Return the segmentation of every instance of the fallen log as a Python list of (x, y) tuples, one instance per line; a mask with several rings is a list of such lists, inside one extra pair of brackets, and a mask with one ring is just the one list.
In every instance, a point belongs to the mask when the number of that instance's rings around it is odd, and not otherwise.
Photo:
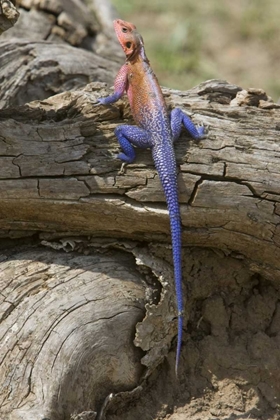
[[(279, 407), (279, 336), (280, 332), (279, 309), (280, 256), (279, 249), (280, 181), (279, 150), (280, 109), (262, 90), (241, 88), (220, 80), (207, 81), (187, 92), (163, 89), (169, 108), (179, 106), (195, 120), (208, 125), (208, 137), (196, 143), (184, 132), (175, 146), (177, 159), (183, 234), (183, 261), (185, 308), (185, 330), (179, 381), (174, 376), (176, 317), (168, 216), (164, 198), (149, 150), (138, 151), (135, 163), (127, 166), (125, 174), (119, 174), (120, 162), (114, 158), (119, 149), (113, 130), (120, 123), (133, 123), (126, 98), (109, 107), (97, 105), (97, 98), (109, 94), (102, 80), (112, 84), (117, 62), (108, 67), (109, 58), (71, 46), (65, 31), (64, 47), (50, 40), (12, 41), (7, 38), (0, 43), (0, 60), (8, 59), (1, 68), (4, 87), (1, 91), (0, 128), (0, 232), (1, 239), (0, 282), (0, 418), (14, 420), (48, 419), (53, 420), (155, 418), (181, 414), (193, 419), (237, 415), (241, 418), (276, 418)], [(52, 60), (46, 60), (46, 51), (53, 51)], [(15, 71), (11, 71), (18, 55), (19, 64)], [(84, 65), (85, 56), (92, 67)]]

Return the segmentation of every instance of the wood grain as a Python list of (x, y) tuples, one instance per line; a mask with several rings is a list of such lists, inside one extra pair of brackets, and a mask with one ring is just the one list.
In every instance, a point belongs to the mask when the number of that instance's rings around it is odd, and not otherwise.
[[(82, 89), (55, 95), (43, 101), (36, 101), (15, 109), (2, 110), (0, 114), (1, 139), (0, 228), (5, 231), (26, 230), (37, 232), (47, 232), (84, 234), (164, 241), (169, 240), (169, 224), (164, 198), (149, 151), (138, 151), (135, 163), (127, 166), (126, 175), (119, 175), (120, 162), (115, 159), (119, 147), (112, 131), (120, 122), (131, 122), (127, 102), (122, 100), (112, 107), (96, 106), (96, 99), (108, 93), (102, 84), (95, 82)], [(194, 123), (203, 122), (209, 126), (209, 133), (206, 139), (196, 142), (183, 133), (175, 148), (178, 162), (180, 195), (184, 245), (213, 247), (242, 254), (252, 265), (268, 275), (279, 276), (278, 226), (279, 222), (279, 135), (280, 113), (278, 106), (265, 109), (254, 106), (237, 106), (230, 103), (234, 97), (232, 86), (222, 82), (208, 81), (189, 92), (165, 91), (167, 101), (171, 107), (180, 105), (186, 112), (193, 114)], [(223, 104), (227, 96), (228, 104)]]
[[(125, 175), (119, 173), (121, 163), (115, 157), (120, 149), (113, 131), (121, 123), (133, 123), (126, 97), (109, 107), (97, 105), (97, 99), (110, 93), (105, 82), (112, 85), (121, 52), (112, 36), (111, 22), (115, 13), (107, 1), (92, 0), (87, 7), (83, 1), (19, 0), (19, 23), (1, 36), (0, 53), (0, 321), (0, 418), (12, 420), (65, 419), (82, 420), (163, 418), (184, 405), (184, 418), (232, 417), (255, 418), (255, 414), (276, 420), (279, 407), (279, 371), (280, 193), (279, 137), (280, 125), (280, 105), (272, 102), (262, 89), (245, 89), (220, 80), (207, 81), (187, 92), (163, 89), (169, 109), (179, 106), (197, 123), (208, 125), (208, 137), (198, 142), (191, 139), (184, 129), (175, 146), (177, 161), (183, 235), (183, 258), (185, 318), (180, 381), (174, 377), (174, 354), (172, 341), (176, 334), (176, 307), (173, 280), (168, 213), (160, 184), (149, 150), (137, 150), (137, 160), (126, 167)], [(0, 30), (7, 16), (0, 16)], [(13, 11), (13, 2), (3, 2)]]

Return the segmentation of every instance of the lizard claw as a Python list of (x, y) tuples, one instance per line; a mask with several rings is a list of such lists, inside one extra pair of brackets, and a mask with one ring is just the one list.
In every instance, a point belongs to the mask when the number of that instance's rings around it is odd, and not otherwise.
[(199, 139), (207, 138), (206, 137), (207, 135), (209, 130), (209, 126), (205, 125), (202, 123), (197, 125), (196, 124), (196, 128), (199, 134)]
[(104, 100), (107, 98), (98, 98), (97, 101), (98, 102), (94, 104), (94, 106), (105, 105), (106, 105), (106, 102)]

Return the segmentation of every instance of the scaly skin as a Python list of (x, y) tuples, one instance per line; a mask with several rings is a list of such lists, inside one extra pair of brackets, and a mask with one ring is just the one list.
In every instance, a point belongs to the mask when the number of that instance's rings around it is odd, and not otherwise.
[(115, 133), (123, 151), (118, 156), (123, 162), (130, 163), (136, 158), (133, 145), (143, 148), (151, 148), (153, 158), (165, 195), (169, 213), (172, 243), (175, 285), (177, 301), (178, 319), (178, 335), (175, 370), (177, 376), (183, 330), (183, 304), (181, 258), (181, 223), (178, 196), (176, 163), (173, 143), (180, 135), (182, 122), (193, 138), (199, 139), (204, 137), (205, 131), (203, 126), (196, 127), (189, 118), (179, 108), (173, 109), (169, 117), (163, 95), (157, 79), (152, 70), (145, 54), (143, 39), (133, 24), (120, 20), (114, 20), (114, 26), (117, 37), (126, 55), (126, 62), (121, 68), (115, 80), (113, 95), (99, 99), (99, 103), (104, 105), (116, 102), (126, 91), (128, 96), (133, 116), (137, 126), (122, 125), (116, 128)]

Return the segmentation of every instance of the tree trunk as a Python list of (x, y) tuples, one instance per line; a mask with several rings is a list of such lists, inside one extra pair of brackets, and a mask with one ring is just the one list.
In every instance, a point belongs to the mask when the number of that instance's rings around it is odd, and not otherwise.
[(176, 302), (174, 294), (168, 213), (158, 177), (149, 150), (138, 151), (135, 163), (127, 166), (125, 174), (119, 174), (120, 162), (114, 158), (119, 149), (113, 130), (119, 123), (133, 123), (126, 98), (109, 107), (97, 105), (97, 98), (110, 94), (102, 80), (111, 83), (119, 65), (109, 59), (117, 47), (113, 42), (107, 55), (98, 45), (110, 38), (105, 16), (112, 17), (112, 12), (97, 14), (95, 26), (83, 2), (54, 2), (22, 0), (21, 16), (27, 16), (19, 25), (19, 34), (27, 24), (31, 28), (29, 41), (9, 38), (9, 30), (0, 43), (1, 80), (0, 141), (0, 233), (1, 237), (0, 312), (0, 418), (14, 420), (109, 419), (178, 418), (207, 419), (212, 416), (222, 419), (234, 415), (240, 418), (277, 418), (280, 401), (279, 373), (280, 353), (280, 254), (279, 249), (280, 181), (279, 148), (280, 109), (260, 90), (243, 90), (224, 81), (208, 81), (187, 92), (163, 90), (170, 109), (178, 106), (191, 115), (194, 122), (208, 124), (208, 137), (198, 142), (193, 140), (184, 132), (175, 146), (178, 165), (180, 198), (183, 233), (183, 259), (185, 307), (185, 334), (178, 382), (174, 374), (174, 338), (176, 334)]

